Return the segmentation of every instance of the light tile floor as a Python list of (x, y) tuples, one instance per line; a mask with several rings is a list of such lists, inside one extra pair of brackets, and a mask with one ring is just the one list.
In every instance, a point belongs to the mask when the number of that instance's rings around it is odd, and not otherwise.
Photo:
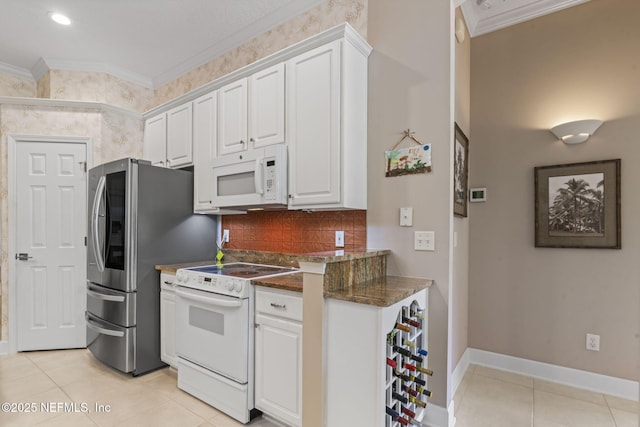
[[(242, 424), (177, 388), (177, 376), (167, 368), (135, 378), (110, 369), (94, 358), (88, 350), (53, 351), (31, 352), (0, 356), (0, 400), (3, 404), (0, 414), (0, 426), (99, 426), (103, 427), (126, 426), (234, 427)], [(250, 427), (274, 427), (278, 425), (260, 418), (250, 423)], [(4, 403), (14, 403), (13, 409), (35, 409), (28, 413), (7, 412)], [(43, 410), (42, 403), (56, 409), (59, 402), (61, 406), (57, 412)], [(96, 409), (96, 405), (109, 406), (109, 411)], [(65, 412), (64, 403), (68, 405)]]
[(456, 423), (456, 427), (634, 427), (638, 427), (638, 402), (574, 388), (551, 382), (471, 364), (454, 396)]

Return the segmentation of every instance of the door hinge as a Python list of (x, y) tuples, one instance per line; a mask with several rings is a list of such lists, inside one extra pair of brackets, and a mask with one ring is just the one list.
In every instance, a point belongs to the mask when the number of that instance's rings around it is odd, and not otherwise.
[(84, 239), (84, 245), (86, 248), (87, 244), (87, 236), (85, 236)]
[(82, 162), (78, 162), (81, 166), (84, 172), (86, 173), (87, 171), (87, 162), (85, 161), (80, 161)]

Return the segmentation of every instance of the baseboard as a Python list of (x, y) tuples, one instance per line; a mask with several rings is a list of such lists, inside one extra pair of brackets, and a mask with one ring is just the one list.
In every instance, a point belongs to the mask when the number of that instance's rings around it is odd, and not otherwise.
[(422, 425), (428, 427), (445, 427), (449, 426), (449, 414), (446, 408), (436, 405), (428, 404), (425, 412), (425, 416), (422, 421)]
[(8, 341), (0, 341), (0, 355), (5, 355), (9, 353), (9, 348)]
[[(458, 383), (453, 383), (455, 389), (470, 364), (475, 364), (529, 376), (570, 386), (635, 401), (639, 400), (639, 382), (589, 372), (530, 360), (472, 348), (468, 348), (455, 370), (452, 376), (458, 378)], [(463, 365), (463, 360), (467, 355), (466, 365)]]
[(456, 391), (462, 380), (470, 364), (470, 348), (467, 348), (460, 359), (453, 372), (451, 376), (451, 396), (454, 396)]

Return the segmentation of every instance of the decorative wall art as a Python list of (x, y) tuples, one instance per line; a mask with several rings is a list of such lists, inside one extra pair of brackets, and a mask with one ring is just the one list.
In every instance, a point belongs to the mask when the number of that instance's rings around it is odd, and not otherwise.
[(455, 126), (454, 147), (454, 193), (453, 212), (455, 216), (467, 217), (468, 177), (468, 159), (469, 141), (456, 122)]
[(538, 167), (534, 168), (535, 182), (535, 247), (574, 248), (598, 248), (621, 249), (620, 200), (620, 159)]
[[(386, 168), (385, 177), (391, 177), (412, 174), (431, 172), (431, 144), (421, 144), (413, 135), (415, 133), (408, 129), (404, 132), (404, 136), (389, 150), (385, 152)], [(400, 143), (407, 137), (418, 145), (407, 148), (397, 148)]]

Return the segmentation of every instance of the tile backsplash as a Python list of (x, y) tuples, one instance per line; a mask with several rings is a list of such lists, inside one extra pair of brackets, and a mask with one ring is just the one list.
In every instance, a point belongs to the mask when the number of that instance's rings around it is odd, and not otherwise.
[[(366, 248), (366, 211), (361, 210), (353, 211), (329, 211), (314, 212), (292, 211), (265, 211), (249, 212), (245, 215), (230, 215), (222, 216), (222, 229), (228, 229), (231, 237), (225, 247), (231, 249), (253, 250), (296, 254), (341, 249), (350, 250), (362, 248)], [(335, 248), (335, 232), (339, 230), (343, 230), (345, 235), (345, 248)]]

